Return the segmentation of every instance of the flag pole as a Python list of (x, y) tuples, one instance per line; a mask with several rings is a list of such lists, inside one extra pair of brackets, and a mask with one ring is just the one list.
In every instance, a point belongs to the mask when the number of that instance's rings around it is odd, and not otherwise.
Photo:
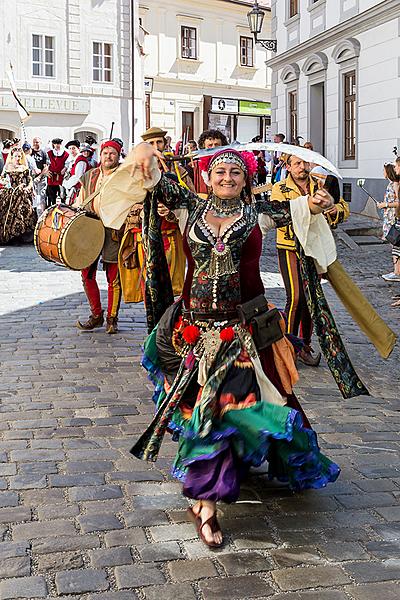
[(21, 127), (24, 139), (24, 141), (27, 141), (27, 137), (24, 122), (30, 118), (30, 114), (29, 113), (18, 96), (18, 94), (11, 61), (9, 63), (9, 67), (7, 70), (7, 75), (9, 79), (11, 91), (12, 94), (16, 103), (16, 106), (19, 114)]

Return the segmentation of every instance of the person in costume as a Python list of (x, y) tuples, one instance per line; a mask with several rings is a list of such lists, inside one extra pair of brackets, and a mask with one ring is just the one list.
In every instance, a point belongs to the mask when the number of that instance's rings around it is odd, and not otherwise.
[(67, 204), (73, 204), (78, 196), (81, 188), (81, 179), (85, 173), (87, 173), (91, 168), (90, 159), (92, 156), (94, 151), (92, 147), (87, 144), (81, 144), (79, 153), (76, 157), (69, 173), (69, 177), (62, 183), (66, 191), (67, 196), (66, 201)]
[(64, 145), (69, 154), (68, 158), (66, 162), (66, 172), (64, 178), (64, 182), (69, 178), (73, 164), (74, 164), (79, 154), (80, 150), (80, 142), (77, 138), (69, 141)]
[[(221, 131), (214, 129), (210, 129), (202, 132), (198, 140), (198, 147), (201, 149), (210, 149), (228, 145), (228, 139)], [(208, 187), (205, 182), (198, 161), (193, 161), (193, 180), (196, 192), (203, 195), (205, 199), (208, 195)]]
[(63, 178), (66, 171), (66, 162), (69, 156), (67, 150), (62, 150), (61, 145), (63, 140), (60, 138), (54, 138), (52, 141), (52, 148), (47, 153), (49, 161), (49, 166), (47, 186), (47, 205), (48, 207), (55, 204), (60, 193), (60, 188), (63, 182)]
[[(308, 366), (318, 366), (322, 355), (313, 351), (311, 344), (313, 324), (307, 303), (293, 228), (291, 222), (285, 226), (277, 228), (277, 243), (279, 268), (284, 282), (286, 293), (286, 303), (285, 310), (287, 317), (287, 330), (289, 334), (299, 335), (304, 341), (304, 346), (298, 354), (298, 359)], [(285, 162), (288, 175), (284, 180), (275, 183), (271, 192), (271, 200), (283, 202), (292, 201), (309, 194), (313, 196), (320, 186), (320, 177), (313, 177), (310, 173), (309, 164), (295, 156), (281, 155), (280, 159)], [(339, 203), (334, 205), (324, 212), (325, 216), (330, 227), (334, 228), (348, 217), (350, 212), (347, 203), (341, 198)]]
[[(267, 312), (257, 311), (264, 293), (259, 264), (262, 248), (262, 234), (257, 220), (262, 213), (272, 227), (286, 227), (292, 224), (306, 250), (299, 248), (299, 259), (307, 286), (308, 299), (312, 304), (320, 342), (329, 366), (344, 397), (369, 393), (353, 369), (323, 294), (316, 265), (323, 270), (336, 258), (332, 234), (322, 213), (333, 206), (333, 199), (327, 191), (320, 189), (294, 200), (277, 201), (255, 200), (251, 194), (251, 181), (257, 167), (254, 154), (224, 148), (204, 160), (202, 167), (208, 174), (211, 193), (207, 202), (154, 169), (153, 150), (144, 144), (136, 148), (135, 173), (141, 173), (147, 189), (152, 188), (144, 201), (143, 230), (147, 260), (146, 301), (149, 336), (146, 341), (143, 363), (156, 383), (157, 412), (151, 424), (131, 449), (133, 456), (155, 461), (167, 427), (178, 441), (178, 449), (172, 472), (183, 484), (183, 494), (197, 501), (188, 511), (203, 542), (211, 547), (219, 547), (224, 539), (216, 517), (217, 501), (232, 502), (238, 500), (241, 478), (249, 467), (268, 461), (270, 476), (287, 482), (291, 489), (320, 488), (338, 478), (339, 468), (320, 452), (316, 435), (293, 392), (293, 386), (297, 379), (293, 348), (284, 335), (283, 319), (279, 319), (280, 337), (263, 340), (262, 315), (270, 315), (269, 305)], [(166, 279), (162, 243), (157, 235), (159, 224), (158, 206), (160, 202), (173, 210), (184, 207), (188, 210), (188, 222), (185, 233), (185, 249), (188, 265), (182, 299), (168, 308), (174, 297)], [(241, 305), (241, 314), (250, 314), (253, 320), (239, 318), (238, 309)]]
[[(89, 331), (104, 325), (104, 312), (101, 305), (100, 292), (96, 279), (98, 264), (101, 257), (106, 274), (108, 286), (108, 303), (106, 325), (106, 333), (113, 334), (118, 333), (118, 315), (121, 298), (121, 288), (118, 267), (118, 254), (120, 242), (119, 231), (105, 227), (105, 242), (100, 255), (93, 264), (81, 272), (83, 285), (90, 307), (91, 312), (86, 322), (77, 321), (78, 329)], [(113, 140), (102, 142), (100, 154), (100, 166), (89, 170), (82, 176), (79, 196), (74, 204), (75, 208), (85, 207), (85, 210), (93, 212), (99, 216), (98, 203), (98, 194), (101, 187), (118, 168), (121, 146)]]
[(0, 189), (0, 244), (7, 244), (13, 241), (31, 241), (33, 230), (37, 221), (37, 216), (36, 211), (33, 206), (33, 183), (26, 160), (26, 156), (21, 148), (13, 147), (9, 153), (0, 180), (2, 186)]
[(1, 151), (3, 162), (3, 169), (4, 167), (4, 166), (7, 161), (8, 156), (13, 145), (13, 141), (9, 139), (5, 139), (2, 143), (2, 151)]
[(47, 185), (49, 165), (49, 159), (47, 153), (42, 147), (42, 142), (40, 137), (35, 136), (32, 141), (32, 152), (31, 156), (35, 160), (37, 172), (36, 176), (33, 178), (34, 200), (34, 205), (39, 215), (45, 210), (47, 202)]
[[(146, 275), (142, 237), (141, 206), (137, 206), (131, 214), (126, 226), (125, 234), (121, 243), (119, 261), (122, 287), (125, 302), (142, 302)], [(185, 214), (175, 213), (163, 206), (159, 206), (159, 211), (162, 218), (160, 224), (169, 271), (175, 297), (182, 293), (186, 263), (183, 249), (182, 236), (180, 229), (180, 216), (182, 224), (185, 218)], [(166, 162), (169, 156), (166, 152), (166, 137), (167, 131), (153, 126), (142, 134), (141, 138), (159, 152), (159, 166), (167, 176), (172, 178), (182, 186), (194, 191), (194, 187), (187, 171), (184, 167), (176, 162)]]

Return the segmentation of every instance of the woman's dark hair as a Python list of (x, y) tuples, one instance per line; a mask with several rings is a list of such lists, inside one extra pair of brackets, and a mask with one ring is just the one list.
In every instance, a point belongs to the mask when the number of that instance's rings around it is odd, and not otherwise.
[(386, 176), (390, 181), (395, 182), (399, 181), (400, 177), (396, 174), (394, 166), (392, 163), (385, 163), (384, 166)]
[(210, 129), (205, 131), (199, 136), (198, 142), (199, 148), (203, 149), (204, 148), (204, 144), (206, 139), (218, 139), (221, 141), (221, 145), (224, 146), (228, 145), (228, 140), (226, 136), (220, 131), (216, 129)]

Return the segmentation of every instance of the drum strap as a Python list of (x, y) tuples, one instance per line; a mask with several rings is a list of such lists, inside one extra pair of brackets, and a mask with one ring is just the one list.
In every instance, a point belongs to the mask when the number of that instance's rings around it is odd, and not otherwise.
[(97, 190), (91, 194), (90, 194), (86, 200), (79, 208), (81, 210), (82, 210), (99, 194), (101, 190)]

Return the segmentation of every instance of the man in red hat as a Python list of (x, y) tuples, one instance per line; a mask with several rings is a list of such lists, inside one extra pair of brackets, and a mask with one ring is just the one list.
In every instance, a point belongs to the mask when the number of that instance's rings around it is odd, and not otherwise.
[[(118, 315), (121, 298), (121, 288), (118, 267), (118, 254), (120, 242), (119, 231), (109, 228), (105, 228), (105, 243), (99, 256), (93, 264), (81, 272), (84, 289), (90, 305), (91, 313), (85, 322), (77, 321), (77, 327), (82, 330), (91, 330), (102, 326), (104, 322), (104, 312), (101, 305), (100, 292), (96, 279), (97, 267), (101, 256), (108, 283), (108, 305), (106, 325), (106, 333), (111, 334), (118, 333)], [(79, 207), (85, 206), (86, 210), (93, 212), (99, 216), (98, 205), (98, 192), (107, 179), (118, 169), (121, 150), (121, 145), (114, 140), (109, 140), (102, 143), (100, 154), (100, 165), (90, 170), (82, 177), (79, 195), (74, 206)]]

